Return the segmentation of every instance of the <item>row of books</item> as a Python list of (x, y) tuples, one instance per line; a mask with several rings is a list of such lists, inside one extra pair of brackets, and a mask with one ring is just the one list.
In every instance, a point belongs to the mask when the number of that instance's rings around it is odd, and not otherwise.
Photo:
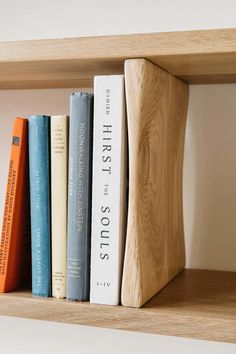
[(14, 127), (0, 250), (0, 292), (7, 292), (19, 287), (31, 279), (32, 268), (32, 293), (36, 296), (63, 298), (70, 300), (116, 305), (120, 303), (126, 228), (127, 204), (127, 132), (125, 110), (124, 79), (123, 75), (112, 76), (97, 76), (94, 80), (94, 95), (86, 92), (73, 92), (70, 98), (70, 116), (59, 115), (55, 116), (33, 115), (27, 118), (16, 118)]

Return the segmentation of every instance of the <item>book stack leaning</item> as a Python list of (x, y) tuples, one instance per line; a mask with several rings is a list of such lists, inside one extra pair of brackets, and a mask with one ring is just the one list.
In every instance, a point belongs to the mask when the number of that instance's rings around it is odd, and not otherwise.
[(72, 301), (89, 301), (100, 304), (116, 305), (120, 304), (122, 274), (125, 244), (127, 209), (127, 127), (125, 110), (124, 75), (98, 76), (94, 78), (94, 94), (80, 91), (72, 93), (70, 99), (70, 115), (32, 115), (26, 118), (16, 118), (14, 124), (8, 180), (0, 250), (0, 292), (8, 292), (31, 283), (33, 296), (45, 297), (66, 298)]

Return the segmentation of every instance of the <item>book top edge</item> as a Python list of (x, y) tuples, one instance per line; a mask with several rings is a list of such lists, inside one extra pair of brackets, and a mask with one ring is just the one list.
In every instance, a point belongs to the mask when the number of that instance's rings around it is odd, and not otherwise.
[(41, 119), (50, 119), (50, 116), (46, 115), (32, 115), (28, 116), (29, 121), (30, 120)]
[(86, 92), (80, 91), (75, 91), (77, 92), (74, 92), (70, 95), (72, 96), (84, 97), (83, 96), (89, 97), (93, 97), (93, 93)]
[(24, 122), (28, 120), (27, 118), (23, 117), (16, 117), (15, 120), (21, 121), (25, 121)]
[(120, 74), (118, 75), (98, 75), (94, 76), (94, 81), (100, 79), (112, 79), (123, 80), (124, 78), (124, 74)]
[(67, 115), (52, 115), (51, 118), (51, 119), (55, 120), (53, 119), (67, 119), (70, 117)]

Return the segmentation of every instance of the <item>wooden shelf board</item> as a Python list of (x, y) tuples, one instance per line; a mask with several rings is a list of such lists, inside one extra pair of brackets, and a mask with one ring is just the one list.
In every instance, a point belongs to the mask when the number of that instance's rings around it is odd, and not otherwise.
[(64, 300), (32, 298), (30, 291), (20, 291), (0, 295), (0, 315), (67, 323), (111, 328), (192, 338), (236, 343), (236, 273), (230, 272), (195, 270), (185, 270), (141, 309), (128, 308), (120, 306), (109, 306), (70, 302)]
[(217, 30), (208, 30), (180, 32), (138, 34), (110, 36), (42, 40), (11, 42), (0, 42), (0, 89), (64, 87), (73, 87), (92, 86), (93, 75), (112, 74), (118, 74), (123, 72), (123, 64), (125, 59), (143, 57), (153, 62), (172, 74), (181, 78), (190, 83), (219, 83), (236, 82), (236, 29), (221, 29)]

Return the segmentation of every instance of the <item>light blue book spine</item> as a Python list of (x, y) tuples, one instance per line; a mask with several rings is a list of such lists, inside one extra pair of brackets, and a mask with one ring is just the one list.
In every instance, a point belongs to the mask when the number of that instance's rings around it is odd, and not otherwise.
[(89, 300), (90, 280), (90, 259), (91, 237), (91, 199), (92, 153), (93, 109), (93, 95), (85, 92), (76, 92), (71, 95), (70, 108), (70, 126), (69, 149), (69, 179), (68, 202), (68, 243), (67, 266), (67, 299), (77, 301), (84, 301)]
[(32, 250), (32, 293), (36, 296), (49, 297), (51, 294), (51, 236), (50, 213), (50, 167), (49, 163), (50, 159), (50, 116), (29, 116), (29, 154), (30, 176), (30, 194), (31, 216), (31, 228)]

